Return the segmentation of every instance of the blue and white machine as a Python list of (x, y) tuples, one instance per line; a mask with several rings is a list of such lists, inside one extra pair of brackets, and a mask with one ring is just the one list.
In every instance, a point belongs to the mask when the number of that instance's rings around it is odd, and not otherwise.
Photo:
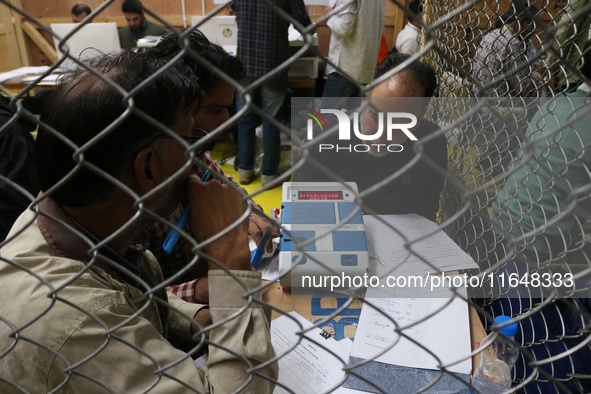
[(285, 182), (283, 186), (281, 222), (282, 226), (279, 259), (279, 274), (282, 275), (291, 269), (291, 274), (286, 275), (280, 280), (283, 286), (297, 287), (301, 285), (296, 279), (305, 276), (340, 275), (355, 276), (363, 276), (368, 270), (369, 257), (362, 214), (354, 200), (358, 193), (357, 185), (353, 183), (328, 182)]

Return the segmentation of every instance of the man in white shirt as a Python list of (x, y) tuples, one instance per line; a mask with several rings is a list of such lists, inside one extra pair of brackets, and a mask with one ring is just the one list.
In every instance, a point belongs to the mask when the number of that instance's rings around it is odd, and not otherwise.
[(360, 84), (367, 84), (372, 81), (377, 61), (381, 36), (384, 29), (385, 7), (383, 0), (337, 0), (333, 7), (327, 6), (326, 11), (333, 14), (326, 22), (332, 32), (328, 58), (327, 77), (323, 93), (323, 97), (335, 98), (354, 97), (358, 95)]
[(418, 52), (420, 48), (419, 42), (421, 30), (420, 29), (423, 10), (423, 3), (419, 0), (414, 0), (409, 4), (409, 9), (413, 14), (408, 15), (409, 20), (405, 27), (401, 30), (397, 36), (395, 46), (396, 51), (412, 55)]

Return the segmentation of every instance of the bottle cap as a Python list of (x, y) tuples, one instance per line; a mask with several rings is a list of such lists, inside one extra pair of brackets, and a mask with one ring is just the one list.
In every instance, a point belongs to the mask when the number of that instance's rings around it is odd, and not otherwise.
[[(513, 337), (517, 333), (518, 327), (518, 322), (514, 322), (499, 329), (499, 333), (507, 337)], [(494, 325), (497, 326), (504, 324), (512, 320), (512, 318), (504, 315), (494, 317)]]

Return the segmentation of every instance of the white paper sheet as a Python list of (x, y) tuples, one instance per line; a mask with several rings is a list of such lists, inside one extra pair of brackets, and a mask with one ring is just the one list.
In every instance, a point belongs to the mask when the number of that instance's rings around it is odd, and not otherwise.
[[(317, 328), (312, 329), (306, 336), (319, 342), (338, 355), (338, 359), (319, 346), (305, 340), (298, 344), (300, 337), (295, 333), (302, 330), (293, 320), (284, 315), (272, 321), (271, 328), (272, 342), (277, 355), (290, 352), (279, 361), (280, 370), (279, 381), (297, 393), (315, 393), (327, 392), (344, 379), (345, 374), (342, 370), (348, 359), (353, 343), (349, 337), (337, 342), (333, 338), (326, 339), (320, 335), (321, 330)], [(208, 353), (195, 360), (195, 363), (200, 370), (207, 374)], [(291, 312), (289, 315), (298, 321), (304, 329), (314, 325), (296, 312)], [(335, 393), (362, 393), (364, 392), (348, 389), (340, 387)], [(289, 392), (278, 386), (273, 393), (287, 393)], [(290, 351), (296, 344), (297, 348)]]
[[(39, 86), (53, 86), (57, 85), (59, 80), (65, 75), (63, 74), (56, 73), (54, 74), (50, 74), (45, 77), (39, 82), (36, 84)], [(30, 84), (31, 83), (35, 82), (35, 81), (39, 76), (37, 75), (33, 75), (35, 76), (28, 76), (24, 78), (23, 77), (22, 83)]]
[[(363, 215), (370, 256), (370, 266), (373, 274), (378, 276), (391, 275), (425, 274), (429, 273), (451, 271), (478, 267), (471, 257), (457, 246), (450, 237), (441, 230), (437, 224), (421, 216), (413, 214), (405, 215)], [(412, 254), (404, 245), (409, 243)], [(416, 241), (427, 236), (424, 241)]]
[(279, 255), (278, 253), (273, 256), (269, 258), (263, 260), (260, 265), (258, 271), (262, 273), (262, 280), (275, 281), (279, 280)]
[[(271, 322), (271, 331), (272, 341), (275, 351), (278, 356), (285, 354), (279, 361), (279, 382), (300, 394), (310, 394), (325, 393), (341, 384), (345, 377), (345, 373), (342, 369), (347, 362), (350, 353), (352, 342), (347, 338), (341, 341), (337, 341), (332, 338), (324, 339), (319, 328), (312, 328), (304, 337), (312, 340), (302, 339), (296, 333), (313, 326), (314, 325), (295, 312), (291, 312), (287, 315), (279, 317)], [(274, 393), (289, 393), (281, 387), (277, 386)], [(293, 319), (300, 323), (300, 327)], [(334, 355), (328, 351), (332, 351)]]
[(27, 67), (23, 67), (5, 72), (0, 73), (0, 82), (10, 81), (16, 83), (21, 82), (22, 78), (31, 75), (40, 75), (47, 71), (50, 68), (47, 66), (31, 66)]
[[(351, 354), (352, 356), (395, 365), (436, 370), (438, 365), (454, 363), (465, 357), (468, 359), (447, 368), (452, 371), (469, 374), (471, 370), (471, 347), (468, 305), (465, 300), (457, 296), (450, 302), (453, 293), (447, 287), (433, 292), (433, 296), (442, 298), (396, 298), (396, 291), (386, 288), (369, 288), (366, 294), (366, 300), (362, 308)], [(422, 346), (420, 346), (395, 332), (397, 326), (392, 321), (396, 322), (404, 334)], [(466, 292), (464, 288), (457, 290), (466, 298)], [(433, 355), (422, 349), (427, 348)], [(378, 357), (383, 351), (387, 352)], [(373, 308), (367, 304), (372, 303)]]
[[(279, 244), (280, 237), (272, 238), (272, 246), (273, 244), (272, 252), (265, 251), (263, 255), (262, 260), (257, 270), (262, 273), (262, 280), (268, 280), (273, 281), (278, 280), (279, 276), (279, 259), (277, 251)], [(252, 252), (257, 246), (256, 242), (249, 236), (249, 247)]]

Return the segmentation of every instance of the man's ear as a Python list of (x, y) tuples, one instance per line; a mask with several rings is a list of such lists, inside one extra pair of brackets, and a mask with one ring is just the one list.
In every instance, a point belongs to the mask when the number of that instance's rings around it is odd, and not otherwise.
[(141, 149), (135, 157), (134, 164), (134, 175), (141, 194), (145, 194), (163, 182), (163, 170), (161, 158), (157, 151), (149, 146), (145, 148)]

